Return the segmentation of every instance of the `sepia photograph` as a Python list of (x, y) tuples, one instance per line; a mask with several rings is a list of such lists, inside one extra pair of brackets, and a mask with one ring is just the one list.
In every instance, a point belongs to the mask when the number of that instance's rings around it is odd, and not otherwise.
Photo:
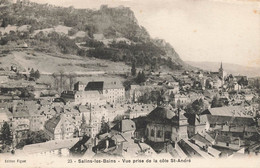
[(89, 0), (0, 0), (0, 167), (7, 168), (91, 167), (197, 167), (260, 168), (260, 0)]

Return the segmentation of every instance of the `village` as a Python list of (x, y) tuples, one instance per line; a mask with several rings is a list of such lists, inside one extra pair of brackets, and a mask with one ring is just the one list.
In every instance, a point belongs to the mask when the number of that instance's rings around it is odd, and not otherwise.
[[(225, 72), (222, 62), (217, 72), (210, 72), (199, 70), (168, 72), (150, 72), (144, 71), (137, 73), (134, 66), (126, 76), (133, 76), (138, 81), (127, 84), (115, 77), (98, 75), (84, 76), (82, 81), (70, 80), (70, 87), (62, 87), (58, 90), (50, 85), (37, 82), (37, 79), (44, 77), (38, 71), (30, 70), (30, 74), (17, 73), (16, 67), (11, 67), (9, 72), (1, 71), (0, 104), (1, 154), (12, 155), (25, 155), (72, 156), (86, 158), (107, 157), (132, 158), (166, 156), (172, 158), (221, 158), (258, 155), (260, 148), (259, 137), (260, 131), (259, 127), (260, 121), (259, 88), (255, 87), (255, 81), (250, 81), (247, 76), (236, 76)], [(62, 82), (57, 85), (61, 86)], [(63, 77), (61, 74), (59, 79)]]

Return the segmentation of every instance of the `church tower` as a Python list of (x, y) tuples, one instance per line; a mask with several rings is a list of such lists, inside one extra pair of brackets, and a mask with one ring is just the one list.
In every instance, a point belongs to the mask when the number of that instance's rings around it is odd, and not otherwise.
[(219, 77), (220, 77), (222, 81), (222, 86), (224, 83), (225, 73), (223, 68), (222, 61), (219, 69)]

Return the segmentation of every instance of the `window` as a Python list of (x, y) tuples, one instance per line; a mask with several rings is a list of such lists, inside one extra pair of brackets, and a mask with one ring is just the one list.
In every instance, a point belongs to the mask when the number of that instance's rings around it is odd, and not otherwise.
[(159, 129), (157, 132), (157, 137), (160, 138), (162, 137), (161, 132)]
[(229, 146), (229, 143), (226, 143), (226, 146)]
[(155, 133), (153, 129), (151, 131), (151, 137), (154, 137), (154, 133)]
[(167, 131), (165, 133), (165, 139), (171, 139), (171, 132)]

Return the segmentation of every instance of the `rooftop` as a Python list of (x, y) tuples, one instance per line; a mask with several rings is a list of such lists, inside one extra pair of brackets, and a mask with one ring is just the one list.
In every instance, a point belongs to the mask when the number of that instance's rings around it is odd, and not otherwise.
[(247, 114), (247, 112), (244, 107), (240, 106), (226, 106), (222, 107), (210, 108), (206, 110), (201, 114), (210, 114), (214, 116), (226, 116), (243, 117), (247, 117), (252, 118), (253, 116)]
[(207, 115), (208, 120), (210, 124), (227, 124), (227, 123), (231, 125), (233, 124), (236, 125), (245, 125), (249, 126), (254, 124), (256, 122), (252, 119), (254, 118), (238, 117), (234, 117), (236, 118), (229, 116), (219, 116)]
[(88, 82), (87, 86), (85, 87), (85, 91), (90, 91), (90, 90), (94, 91), (95, 90), (102, 91), (104, 88), (104, 82), (102, 81), (91, 81), (93, 82)]
[(79, 138), (72, 138), (74, 139), (58, 140), (53, 140), (42, 143), (33, 144), (24, 146), (22, 152), (24, 152), (26, 154), (34, 154), (38, 153), (51, 151), (54, 150), (67, 148), (68, 149), (72, 147), (74, 145), (79, 141)]
[(61, 119), (61, 115), (57, 115), (59, 116), (55, 116), (50, 119), (51, 120), (46, 121), (45, 126), (46, 129), (51, 132), (54, 133), (56, 127), (60, 121)]

